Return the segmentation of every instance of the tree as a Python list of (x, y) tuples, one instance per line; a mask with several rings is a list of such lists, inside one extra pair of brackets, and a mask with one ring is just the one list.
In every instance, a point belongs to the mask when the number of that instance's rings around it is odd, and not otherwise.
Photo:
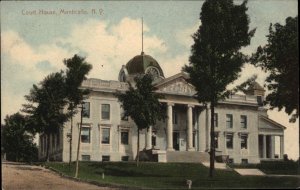
[(136, 77), (134, 80), (136, 84), (133, 87), (129, 82), (129, 89), (124, 93), (119, 92), (115, 95), (119, 98), (118, 99), (122, 104), (124, 111), (124, 117), (130, 117), (135, 123), (137, 127), (138, 138), (137, 143), (137, 151), (136, 162), (138, 167), (139, 159), (139, 134), (141, 129), (147, 129), (151, 126), (155, 125), (157, 120), (161, 120), (165, 118), (165, 112), (163, 104), (159, 102), (159, 98), (164, 98), (160, 95), (155, 93), (156, 88), (153, 86), (152, 82), (153, 80), (151, 76), (146, 74), (147, 75)]
[(15, 114), (8, 116), (4, 119), (5, 124), (1, 126), (1, 145), (4, 154), (5, 152), (7, 156), (7, 160), (14, 161), (24, 161), (29, 162), (36, 161), (37, 159), (38, 151), (35, 143), (33, 142), (34, 136), (29, 130), (28, 132), (28, 119), (26, 116), (22, 115), (19, 113), (15, 113)]
[(63, 109), (66, 105), (66, 91), (65, 80), (62, 72), (57, 72), (49, 75), (41, 82), (39, 86), (33, 84), (33, 88), (30, 90), (30, 94), (25, 96), (26, 100), (30, 103), (24, 105), (24, 112), (29, 114), (30, 126), (38, 132), (43, 133), (47, 136), (47, 147), (46, 160), (49, 161), (49, 154), (50, 136), (58, 133), (60, 127), (63, 127), (64, 122), (66, 122), (69, 116), (69, 113), (64, 113)]
[(70, 136), (70, 147), (69, 164), (71, 163), (72, 157), (72, 152), (73, 122), (73, 117), (77, 112), (77, 106), (81, 103), (84, 98), (89, 92), (90, 91), (86, 89), (84, 90), (79, 88), (84, 79), (86, 79), (86, 76), (92, 68), (92, 65), (88, 64), (85, 60), (85, 58), (83, 58), (75, 54), (72, 58), (63, 60), (64, 63), (67, 68), (66, 73), (66, 94), (68, 101), (68, 109), (70, 112), (70, 120), (71, 125)]
[(191, 55), (189, 58), (189, 64), (182, 69), (190, 74), (190, 81), (195, 87), (197, 92), (196, 97), (200, 103), (209, 103), (211, 111), (211, 131), (210, 135), (211, 139), (210, 146), (210, 169), (209, 176), (213, 177), (215, 155), (214, 132), (214, 110), (219, 100), (226, 98), (230, 93), (230, 91), (226, 89), (229, 84), (236, 80), (243, 64), (246, 60), (246, 57), (240, 51), (241, 47), (249, 45), (251, 37), (255, 34), (255, 30), (249, 31), (249, 19), (246, 13), (247, 9), (246, 5), (248, 1), (244, 1), (241, 5), (234, 5), (233, 0), (206, 0), (203, 4), (200, 15), (201, 25), (195, 34), (193, 35), (194, 43), (191, 48)]
[(262, 68), (270, 73), (266, 79), (267, 87), (270, 92), (266, 98), (266, 102), (270, 105), (272, 109), (276, 107), (280, 110), (285, 107), (285, 111), (288, 115), (292, 115), (290, 121), (294, 123), (299, 116), (299, 57), (298, 34), (298, 15), (294, 18), (290, 17), (286, 18), (286, 25), (281, 25), (278, 23), (274, 24), (274, 27), (271, 23), (269, 29), (268, 42), (264, 47), (259, 46), (256, 53), (252, 55), (252, 62), (254, 65)]
[[(295, 122), (299, 115), (299, 61), (298, 28), (298, 16), (293, 18), (291, 17), (286, 18), (286, 24), (282, 25), (278, 23), (274, 24), (275, 25), (270, 24), (269, 31), (269, 35), (267, 35), (268, 41), (266, 45), (262, 47), (260, 45), (257, 49), (257, 52), (252, 55), (251, 62), (256, 66), (260, 67), (270, 73), (266, 79), (267, 87), (270, 92), (266, 97), (266, 102), (270, 105), (270, 109), (277, 108), (280, 110), (285, 107), (285, 112), (289, 115), (291, 115), (290, 122)], [(299, 148), (300, 146), (300, 130), (299, 132)]]

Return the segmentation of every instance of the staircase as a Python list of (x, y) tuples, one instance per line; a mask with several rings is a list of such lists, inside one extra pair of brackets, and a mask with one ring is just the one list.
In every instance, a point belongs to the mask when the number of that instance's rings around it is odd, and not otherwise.
[(209, 154), (205, 152), (201, 152), (187, 151), (167, 151), (166, 156), (167, 158), (167, 162), (175, 162), (192, 163), (198, 163), (209, 162)]

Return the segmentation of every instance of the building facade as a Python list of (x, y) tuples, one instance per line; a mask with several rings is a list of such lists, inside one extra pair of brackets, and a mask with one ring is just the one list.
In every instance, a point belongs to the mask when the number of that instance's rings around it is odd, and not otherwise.
[[(80, 112), (73, 118), (72, 143), (72, 161), (76, 160), (78, 140), (81, 140), (79, 158), (80, 160), (103, 161), (123, 161), (134, 160), (137, 152), (137, 127), (130, 118), (124, 118), (121, 104), (113, 93), (117, 91), (126, 91), (128, 87), (128, 81), (132, 83), (135, 76), (147, 73), (153, 76), (157, 92), (163, 94), (165, 98), (159, 101), (167, 105), (167, 119), (163, 121), (158, 121), (155, 126), (151, 126), (140, 133), (140, 151), (152, 149), (153, 154), (158, 154), (158, 161), (167, 162), (171, 160), (163, 156), (169, 152), (180, 153), (188, 157), (190, 153), (208, 154), (210, 147), (210, 111), (208, 105), (199, 104), (194, 97), (196, 92), (194, 87), (186, 81), (189, 76), (182, 72), (167, 78), (164, 77), (163, 71), (156, 60), (143, 53), (134, 57), (127, 64), (122, 66), (119, 75), (119, 81), (107, 81), (93, 78), (85, 80), (82, 84), (82, 88), (86, 88), (92, 91), (83, 104), (82, 131), (79, 137)], [(284, 126), (283, 126), (267, 117), (267, 110), (263, 107), (264, 89), (258, 84), (254, 82), (245, 95), (233, 95), (223, 101), (219, 102), (215, 110), (215, 129), (216, 155), (227, 155), (230, 162), (239, 163), (258, 163), (262, 160), (283, 159), (284, 149)], [(59, 161), (68, 162), (70, 155), (70, 148), (71, 124), (69, 120), (57, 134), (50, 136), (50, 159)], [(47, 136), (41, 134), (39, 141), (39, 156), (42, 160), (46, 154)]]

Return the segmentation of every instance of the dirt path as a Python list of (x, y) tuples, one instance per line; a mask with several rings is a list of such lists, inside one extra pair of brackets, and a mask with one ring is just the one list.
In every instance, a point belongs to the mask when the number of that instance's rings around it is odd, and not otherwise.
[(74, 190), (113, 190), (115, 188), (101, 187), (81, 182), (79, 182), (67, 179), (60, 176), (54, 172), (39, 166), (33, 166), (20, 163), (8, 162), (2, 162), (2, 189), (7, 190), (20, 190), (18, 189), (27, 190), (45, 190), (49, 189), (62, 190), (69, 190), (67, 189)]

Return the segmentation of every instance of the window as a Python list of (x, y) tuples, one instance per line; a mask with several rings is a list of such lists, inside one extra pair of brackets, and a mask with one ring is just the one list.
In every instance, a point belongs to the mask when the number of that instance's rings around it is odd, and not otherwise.
[(90, 161), (90, 155), (82, 155), (82, 161)]
[(241, 135), (241, 149), (247, 149), (247, 143), (248, 145), (247, 141), (248, 137), (247, 135)]
[(230, 158), (228, 159), (228, 163), (233, 164), (234, 163), (234, 159)]
[(90, 102), (84, 102), (83, 107), (83, 111), (82, 109), (83, 113), (82, 112), (83, 115), (82, 116), (86, 118), (89, 118), (90, 116)]
[(215, 148), (218, 148), (218, 145), (219, 133), (216, 133), (215, 131)]
[(241, 163), (244, 164), (248, 164), (248, 159), (241, 159)]
[(122, 156), (121, 159), (123, 161), (129, 161), (129, 156)]
[(173, 116), (173, 124), (177, 124), (178, 122), (177, 113), (173, 108), (173, 114), (172, 112)]
[(241, 115), (241, 127), (242, 129), (246, 129), (247, 127), (247, 116), (243, 115)]
[(110, 156), (106, 155), (102, 156), (102, 161), (110, 161)]
[(90, 143), (90, 128), (88, 127), (82, 127), (81, 132), (81, 142), (84, 143)]
[(102, 142), (101, 140), (102, 144), (109, 144), (110, 142), (110, 129), (108, 128), (102, 128)]
[(101, 107), (101, 118), (104, 120), (109, 120), (110, 118), (110, 105), (108, 104), (102, 104)]
[(216, 113), (214, 113), (214, 126), (217, 127), (218, 127), (218, 114)]
[(129, 134), (128, 136), (129, 132), (127, 131), (121, 131), (121, 144), (126, 145), (128, 145), (128, 138)]
[(157, 132), (156, 131), (152, 131), (152, 146), (156, 146), (156, 134)]
[(228, 149), (232, 149), (233, 147), (233, 134), (227, 134), (226, 137), (226, 146)]
[(226, 114), (226, 127), (228, 128), (232, 128), (233, 127), (233, 123), (232, 122), (233, 118), (232, 114)]

